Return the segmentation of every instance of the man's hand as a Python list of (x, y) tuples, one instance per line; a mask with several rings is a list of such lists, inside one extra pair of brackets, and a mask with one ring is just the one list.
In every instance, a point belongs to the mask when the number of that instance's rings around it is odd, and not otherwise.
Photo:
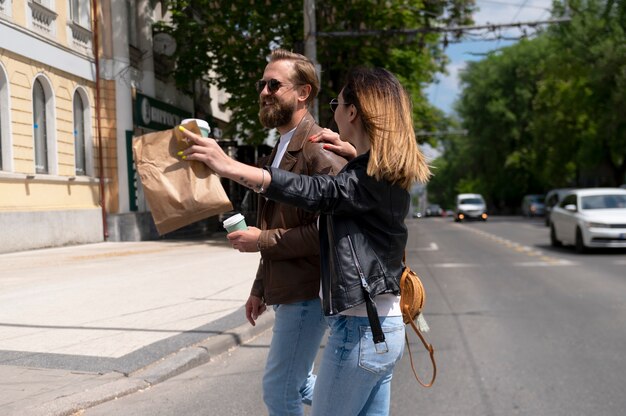
[(246, 313), (246, 317), (252, 326), (255, 326), (255, 322), (262, 313), (266, 310), (266, 306), (262, 299), (256, 296), (250, 295), (245, 305)]
[(261, 230), (255, 227), (249, 226), (247, 230), (241, 230), (230, 233), (226, 236), (230, 242), (233, 248), (238, 250), (241, 252), (255, 252), (259, 251), (257, 245)]

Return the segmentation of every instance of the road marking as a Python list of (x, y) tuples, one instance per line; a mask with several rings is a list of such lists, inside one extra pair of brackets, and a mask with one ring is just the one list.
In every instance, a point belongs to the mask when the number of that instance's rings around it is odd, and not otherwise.
[(527, 262), (521, 262), (513, 263), (514, 266), (519, 267), (542, 267), (563, 266), (572, 266), (576, 265), (575, 263), (567, 260), (553, 261), (549, 261)]
[(541, 264), (548, 263), (544, 265), (571, 265), (575, 263), (546, 255), (543, 252), (532, 247), (522, 245), (518, 243), (486, 232), (472, 227), (464, 227), (460, 224), (452, 224), (455, 226), (468, 230), (502, 244), (506, 247), (514, 250), (520, 253), (533, 257), (539, 257), (544, 262), (518, 263), (521, 264)]
[(439, 250), (437, 243), (431, 242), (429, 247), (415, 248), (408, 250), (411, 251), (435, 251)]
[(462, 263), (439, 263), (435, 264), (429, 264), (429, 267), (450, 268), (459, 268), (472, 267), (476, 267), (480, 266), (478, 264)]

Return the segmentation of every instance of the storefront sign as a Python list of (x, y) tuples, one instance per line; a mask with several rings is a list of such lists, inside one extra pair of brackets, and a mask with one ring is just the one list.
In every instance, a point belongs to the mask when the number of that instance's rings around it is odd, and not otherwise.
[(172, 128), (179, 124), (183, 119), (192, 117), (191, 113), (182, 109), (175, 107), (171, 105), (136, 92), (135, 107), (135, 123), (137, 126), (154, 130), (162, 130)]

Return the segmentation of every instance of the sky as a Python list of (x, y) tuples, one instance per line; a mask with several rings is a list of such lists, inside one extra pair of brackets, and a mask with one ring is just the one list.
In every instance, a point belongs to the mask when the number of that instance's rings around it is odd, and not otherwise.
[[(460, 90), (458, 82), (459, 72), (464, 69), (468, 61), (476, 61), (484, 58), (484, 54), (515, 43), (515, 41), (503, 39), (490, 41), (478, 40), (482, 37), (495, 38), (497, 34), (483, 32), (483, 36), (474, 36), (475, 39), (462, 39), (461, 43), (452, 43), (445, 49), (450, 61), (447, 68), (448, 75), (440, 75), (437, 83), (430, 86), (427, 90), (427, 94), (431, 103), (448, 114), (453, 114), (453, 103), (458, 97)], [(505, 24), (543, 20), (549, 20), (552, 0), (476, 0), (476, 4), (479, 9), (474, 16), (474, 25), (497, 24)], [(502, 29), (501, 36), (509, 38), (516, 38), (522, 35), (521, 30), (517, 28)], [(529, 35), (535, 31), (531, 30), (526, 30)]]

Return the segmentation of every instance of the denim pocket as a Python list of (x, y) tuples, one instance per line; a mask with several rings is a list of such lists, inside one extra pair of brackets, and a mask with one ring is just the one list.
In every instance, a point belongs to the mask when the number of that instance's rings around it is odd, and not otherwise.
[(376, 374), (380, 374), (390, 372), (402, 356), (405, 341), (404, 334), (405, 325), (383, 327), (383, 331), (385, 335), (388, 351), (384, 353), (379, 353), (376, 351), (372, 332), (370, 326), (360, 326), (359, 356), (359, 366), (364, 369)]

